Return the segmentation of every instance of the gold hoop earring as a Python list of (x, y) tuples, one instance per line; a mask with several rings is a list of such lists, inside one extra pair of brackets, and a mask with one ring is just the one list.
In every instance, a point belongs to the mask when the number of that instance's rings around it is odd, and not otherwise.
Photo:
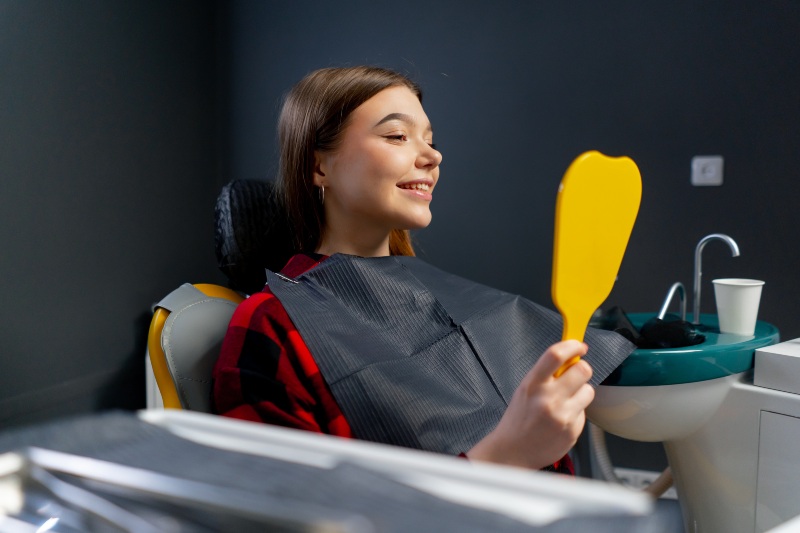
[(320, 186), (320, 194), (319, 192), (320, 204), (323, 205), (324, 205), (324, 186)]

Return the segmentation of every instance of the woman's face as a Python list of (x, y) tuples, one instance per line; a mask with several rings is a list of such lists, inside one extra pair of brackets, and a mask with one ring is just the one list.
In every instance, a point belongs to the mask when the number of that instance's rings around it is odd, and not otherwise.
[(439, 173), (442, 156), (433, 146), (431, 125), (417, 96), (406, 87), (391, 87), (375, 95), (353, 111), (338, 148), (332, 153), (317, 153), (314, 181), (316, 186), (324, 186), (324, 204), (326, 223), (324, 239), (331, 236), (365, 239), (375, 238), (394, 229), (415, 229), (427, 226), (431, 220), (430, 204)]

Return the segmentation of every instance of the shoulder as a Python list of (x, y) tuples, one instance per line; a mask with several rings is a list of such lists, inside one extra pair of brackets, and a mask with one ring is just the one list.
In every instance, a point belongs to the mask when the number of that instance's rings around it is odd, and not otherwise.
[[(247, 298), (237, 307), (231, 322), (231, 326), (250, 328), (254, 322), (266, 319), (276, 319), (280, 322), (284, 323), (288, 316), (281, 302), (267, 286), (261, 292), (255, 293)], [(296, 277), (313, 268), (328, 257), (315, 254), (309, 254), (301, 253), (292, 257), (280, 272), (285, 275), (291, 277)]]
[(287, 313), (281, 303), (268, 287), (265, 287), (263, 291), (250, 296), (237, 306), (230, 323), (230, 327), (239, 327), (247, 329), (251, 329), (256, 324), (264, 321), (275, 320), (282, 322)]
[(314, 253), (301, 253), (293, 256), (281, 270), (281, 274), (292, 278), (296, 277), (313, 268), (328, 258), (328, 256)]

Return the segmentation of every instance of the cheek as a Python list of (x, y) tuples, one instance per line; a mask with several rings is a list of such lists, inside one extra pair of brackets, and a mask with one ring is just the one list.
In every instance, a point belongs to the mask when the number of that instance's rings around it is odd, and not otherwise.
[(388, 201), (393, 194), (396, 184), (414, 169), (414, 160), (401, 150), (396, 147), (372, 146), (362, 146), (360, 150), (340, 155), (336, 162), (335, 173), (338, 183), (342, 186), (341, 193), (343, 201), (349, 203), (354, 201), (358, 203), (365, 201), (369, 203)]
[(394, 146), (379, 146), (364, 152), (362, 160), (363, 170), (373, 178), (378, 178), (397, 181), (407, 174), (413, 168), (414, 160), (408, 154)]

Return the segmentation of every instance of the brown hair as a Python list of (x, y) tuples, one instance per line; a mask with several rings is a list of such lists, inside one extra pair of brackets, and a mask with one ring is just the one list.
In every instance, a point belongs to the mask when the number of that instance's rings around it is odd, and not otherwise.
[[(313, 251), (319, 244), (324, 226), (324, 213), (318, 190), (313, 184), (314, 151), (327, 152), (334, 151), (341, 141), (342, 133), (348, 125), (350, 114), (363, 103), (384, 89), (396, 86), (408, 87), (421, 101), (422, 95), (420, 88), (408, 78), (391, 70), (378, 67), (358, 66), (343, 68), (327, 68), (314, 71), (301, 80), (286, 96), (278, 123), (280, 158), (278, 192), (293, 230), (297, 251)], [(395, 229), (391, 232), (389, 246), (391, 255), (415, 255), (408, 230)]]

